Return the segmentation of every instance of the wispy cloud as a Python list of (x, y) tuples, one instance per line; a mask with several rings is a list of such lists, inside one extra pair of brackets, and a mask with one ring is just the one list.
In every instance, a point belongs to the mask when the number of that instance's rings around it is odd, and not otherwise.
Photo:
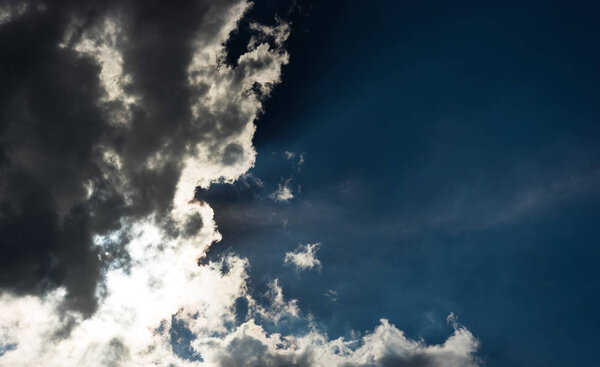
[(296, 171), (300, 172), (305, 161), (304, 154), (302, 153), (298, 153), (289, 151), (285, 151), (281, 154), (285, 159), (293, 163)]

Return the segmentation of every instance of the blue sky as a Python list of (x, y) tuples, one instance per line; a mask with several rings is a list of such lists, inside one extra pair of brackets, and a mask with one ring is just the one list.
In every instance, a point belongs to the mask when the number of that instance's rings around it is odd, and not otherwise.
[(480, 1), (200, 0), (170, 2), (149, 1), (5, 0), (0, 1), (0, 178), (0, 366), (97, 367), (113, 366), (240, 367), (463, 367), (596, 366), (600, 299), (600, 106), (599, 5), (589, 2)]
[[(290, 64), (284, 68), (282, 83), (267, 102), (255, 138), (258, 154), (252, 176), (261, 180), (266, 187), (253, 189), (242, 183), (224, 190), (237, 199), (230, 204), (246, 214), (229, 223), (226, 215), (215, 215), (224, 239), (215, 252), (231, 249), (250, 259), (255, 287), (276, 276), (285, 290), (307, 312), (313, 313), (331, 335), (348, 335), (351, 330), (369, 330), (383, 316), (415, 338), (441, 343), (449, 331), (444, 319), (451, 311), (482, 341), (480, 354), (489, 366), (544, 366), (592, 365), (596, 359), (600, 275), (597, 224), (600, 218), (599, 113), (597, 99), (600, 86), (597, 10), (591, 3), (520, 3), (360, 2), (312, 3), (294, 25), (299, 30), (289, 38)], [(322, 243), (317, 253), (322, 265), (321, 271), (296, 272), (282, 264), (281, 258), (300, 243)], [(295, 197), (287, 202), (272, 202), (264, 197), (288, 180)], [(305, 159), (300, 171), (295, 168), (300, 153)], [(295, 152), (296, 158), (287, 161), (284, 151)], [(335, 291), (335, 301), (325, 293)]]

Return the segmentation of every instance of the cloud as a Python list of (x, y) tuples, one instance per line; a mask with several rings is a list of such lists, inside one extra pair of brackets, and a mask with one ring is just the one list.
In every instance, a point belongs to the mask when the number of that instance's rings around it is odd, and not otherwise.
[[(253, 166), (256, 154), (252, 145), (254, 122), (262, 111), (262, 102), (273, 90), (289, 57), (284, 47), (291, 27), (280, 19), (272, 26), (252, 24), (250, 42), (233, 65), (226, 64), (226, 43), (251, 4), (245, 0), (226, 0), (168, 4), (144, 1), (120, 2), (48, 2), (30, 17), (29, 10), (12, 12), (0, 29), (0, 43), (7, 56), (0, 58), (0, 70), (7, 70), (0, 91), (0, 362), (0, 366), (197, 366), (200, 359), (208, 366), (272, 365), (371, 365), (394, 358), (424, 358), (442, 365), (474, 365), (473, 353), (478, 343), (462, 326), (442, 345), (432, 346), (406, 339), (398, 329), (386, 322), (360, 340), (331, 340), (311, 325), (311, 315), (303, 315), (295, 299), (287, 299), (277, 280), (271, 282), (262, 302), (248, 292), (248, 260), (233, 254), (202, 263), (208, 250), (221, 240), (212, 206), (197, 198), (196, 189), (237, 181)], [(278, 324), (290, 319), (306, 323), (311, 331), (296, 335), (268, 334), (258, 322)], [(315, 243), (290, 255), (295, 266), (320, 269)], [(6, 9), (21, 9), (18, 2), (6, 2)]]
[[(442, 345), (429, 345), (406, 338), (402, 332), (385, 320), (373, 331), (358, 339), (331, 339), (311, 325), (307, 334), (295, 335), (268, 334), (257, 322), (257, 318), (279, 323), (285, 317), (300, 318), (300, 312), (294, 300), (286, 300), (277, 281), (272, 282), (267, 293), (267, 306), (261, 306), (247, 292), (247, 261), (231, 255), (220, 262), (198, 267), (191, 256), (199, 248), (189, 241), (165, 242), (151, 223), (144, 223), (135, 229), (137, 238), (128, 245), (135, 262), (129, 272), (113, 271), (107, 279), (108, 294), (93, 317), (82, 319), (79, 313), (71, 311), (64, 313), (58, 312), (66, 291), (58, 290), (41, 297), (30, 296), (22, 297), (3, 295), (0, 300), (3, 312), (0, 316), (3, 344), (17, 346), (0, 357), (0, 366), (44, 365), (49, 366), (102, 366), (106, 365), (143, 366), (157, 362), (179, 366), (193, 366), (194, 358), (186, 358), (175, 353), (172, 343), (172, 335), (186, 329), (191, 352), (210, 366), (389, 366), (401, 363), (418, 366), (477, 366), (476, 352), (479, 342), (460, 324), (452, 314), (448, 319), (455, 331)], [(234, 305), (240, 297), (248, 299), (250, 319), (235, 327)], [(209, 208), (204, 207), (205, 213), (209, 215)]]
[[(278, 184), (278, 189), (271, 193), (270, 197), (277, 202), (287, 202), (295, 197), (294, 191), (292, 188), (292, 183), (294, 179), (293, 173), (285, 182)], [(294, 170), (301, 173), (301, 168), (304, 161), (304, 155), (301, 153), (297, 155), (295, 152), (285, 151), (281, 154), (285, 159), (292, 162)], [(296, 188), (296, 194), (300, 193), (301, 188), (299, 184)]]
[(399, 330), (382, 318), (380, 325), (372, 332), (367, 334), (361, 338), (350, 340), (339, 339), (331, 340), (324, 334), (314, 331), (299, 337), (283, 337), (277, 334), (268, 335), (262, 328), (251, 321), (242, 325), (221, 342), (219, 346), (206, 355), (217, 361), (219, 366), (227, 367), (256, 366), (320, 366), (369, 367), (400, 366), (423, 367), (466, 367), (479, 366), (474, 354), (478, 346), (478, 342), (469, 331), (460, 326), (455, 327), (454, 332), (445, 342), (439, 345), (428, 345), (421, 341), (410, 340)]
[(265, 295), (268, 301), (268, 307), (264, 307), (250, 297), (248, 297), (248, 301), (250, 309), (250, 314), (255, 317), (258, 317), (264, 320), (276, 323), (280, 322), (284, 318), (296, 318), (300, 316), (300, 311), (297, 305), (297, 300), (285, 300), (282, 287), (279, 285), (279, 281), (276, 279), (268, 284), (268, 289)]
[(278, 184), (278, 187), (276, 191), (271, 194), (271, 198), (276, 201), (282, 202), (286, 202), (294, 198), (294, 195), (290, 186), (291, 182), (291, 179), (287, 179), (283, 184)]
[[(289, 60), (282, 45), (289, 29), (280, 22), (273, 31), (269, 26), (254, 27), (255, 38), (234, 66), (224, 64), (225, 43), (250, 5), (245, 1), (199, 2), (188, 5), (163, 6), (142, 1), (125, 4), (109, 2), (96, 5), (77, 2), (49, 3), (46, 10), (0, 30), (0, 42), (10, 55), (0, 61), (3, 70), (16, 70), (5, 77), (0, 95), (2, 102), (1, 126), (0, 231), (1, 287), (19, 294), (39, 294), (64, 286), (70, 306), (91, 314), (99, 301), (96, 287), (115, 259), (125, 263), (123, 247), (126, 241), (119, 241), (101, 249), (93, 241), (93, 237), (121, 231), (124, 238), (130, 224), (155, 215), (157, 225), (175, 228), (171, 214), (173, 208), (187, 206), (197, 185), (206, 186), (213, 182), (235, 180), (254, 164), (255, 154), (252, 144), (254, 121), (262, 109), (262, 100), (279, 81), (281, 66)], [(18, 2), (9, 2), (8, 9), (17, 6)]]
[(302, 270), (306, 270), (315, 268), (319, 271), (322, 267), (320, 260), (316, 256), (316, 252), (320, 246), (320, 243), (315, 243), (313, 244), (308, 244), (304, 245), (300, 244), (295, 251), (291, 252), (287, 252), (285, 255), (284, 262), (286, 264), (291, 264), (295, 265), (298, 269)]
[(281, 154), (285, 159), (294, 163), (295, 165), (295, 169), (299, 172), (300, 172), (305, 160), (304, 158), (304, 154), (302, 153), (297, 154), (297, 153), (289, 151), (285, 151)]
[(45, 4), (41, 2), (18, 1), (4, 1), (0, 3), (0, 26), (7, 23), (14, 21), (25, 15), (29, 12), (41, 12), (47, 9), (46, 8)]

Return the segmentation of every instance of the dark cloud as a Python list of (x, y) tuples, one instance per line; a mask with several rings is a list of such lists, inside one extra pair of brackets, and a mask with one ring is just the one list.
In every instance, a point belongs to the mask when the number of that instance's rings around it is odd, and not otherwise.
[(270, 367), (305, 367), (312, 366), (312, 356), (308, 353), (304, 353), (299, 355), (293, 354), (282, 354), (269, 352), (267, 347), (261, 341), (251, 337), (246, 336), (234, 338), (229, 344), (224, 355), (220, 358), (219, 365), (222, 367), (257, 367), (261, 366)]
[(1, 265), (0, 285), (19, 292), (41, 291), (50, 286), (63, 285), (68, 287), (76, 303), (85, 311), (92, 309), (93, 287), (99, 275), (100, 264), (92, 249), (90, 231), (92, 220), (85, 198), (84, 182), (98, 175), (97, 154), (93, 147), (102, 134), (105, 124), (95, 103), (101, 93), (97, 77), (98, 66), (89, 60), (80, 60), (73, 52), (57, 50), (62, 26), (40, 16), (0, 28), (0, 47), (7, 52), (0, 62), (6, 82), (0, 88), (1, 113), (0, 118), (0, 147), (4, 157), (1, 164), (2, 177), (0, 181), (0, 256)]
[[(96, 285), (108, 263), (127, 263), (122, 248), (125, 241), (114, 241), (100, 253), (92, 238), (120, 228), (128, 221), (154, 212), (160, 220), (170, 210), (186, 154), (194, 153), (196, 143), (203, 142), (220, 163), (227, 166), (240, 163), (245, 149), (230, 139), (242, 133), (249, 121), (247, 114), (234, 101), (216, 112), (200, 109), (193, 116), (191, 107), (208, 92), (208, 83), (191, 84), (188, 72), (196, 47), (217, 38), (227, 20), (228, 10), (243, 3), (239, 1), (191, 1), (168, 3), (151, 1), (115, 2), (84, 2), (57, 1), (38, 4), (16, 13), (0, 26), (0, 47), (3, 51), (0, 66), (2, 81), (0, 89), (0, 288), (17, 293), (40, 293), (59, 286), (66, 287), (72, 306), (88, 314), (94, 310)], [(97, 46), (106, 42), (102, 27), (107, 18), (113, 19), (118, 27), (113, 45), (122, 55), (122, 71), (128, 78), (121, 86), (125, 94), (136, 97), (135, 104), (128, 105), (121, 99), (107, 100), (107, 92), (102, 84), (102, 65), (91, 55), (77, 51), (77, 44), (86, 39)], [(234, 84), (243, 83), (249, 73), (271, 66), (268, 59), (257, 57), (255, 61), (241, 64), (232, 79)], [(190, 219), (185, 223), (184, 236), (194, 235), (203, 225), (200, 217)], [(18, 9), (21, 2), (3, 2), (3, 9)], [(128, 118), (127, 124), (114, 123), (116, 119)]]

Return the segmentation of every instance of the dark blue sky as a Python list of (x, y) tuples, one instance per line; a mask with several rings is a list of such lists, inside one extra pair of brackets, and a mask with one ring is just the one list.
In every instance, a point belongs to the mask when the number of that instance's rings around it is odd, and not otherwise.
[(181, 358), (221, 366), (317, 366), (476, 365), (484, 367), (597, 366), (600, 322), (600, 103), (600, 4), (590, 1), (500, 1), (228, 0), (153, 1), (1, 0), (0, 5), (0, 191), (0, 365), (16, 366), (182, 364)]
[[(291, 61), (257, 125), (257, 163), (251, 174), (265, 184), (260, 188), (253, 179), (242, 180), (231, 187), (216, 185), (205, 195), (213, 205), (224, 240), (214, 252), (234, 251), (248, 257), (252, 266), (251, 282), (259, 291), (270, 278), (279, 278), (287, 297), (297, 298), (302, 311), (312, 313), (331, 337), (374, 328), (383, 316), (411, 336), (441, 343), (451, 331), (444, 319), (451, 311), (482, 343), (480, 354), (488, 366), (589, 366), (597, 364), (600, 293), (599, 247), (600, 199), (600, 113), (598, 101), (600, 85), (599, 8), (590, 2), (383, 2), (341, 1), (335, 2), (300, 3), (300, 10), (291, 15), (295, 29), (288, 43)], [(321, 271), (297, 272), (282, 263), (284, 255), (301, 243), (320, 242)], [(275, 202), (267, 196), (288, 179), (296, 197), (287, 202)], [(285, 151), (303, 154), (305, 161), (300, 171), (281, 155)], [(280, 4), (257, 4), (249, 16), (258, 18)], [(337, 292), (335, 300), (324, 294), (330, 290)]]

